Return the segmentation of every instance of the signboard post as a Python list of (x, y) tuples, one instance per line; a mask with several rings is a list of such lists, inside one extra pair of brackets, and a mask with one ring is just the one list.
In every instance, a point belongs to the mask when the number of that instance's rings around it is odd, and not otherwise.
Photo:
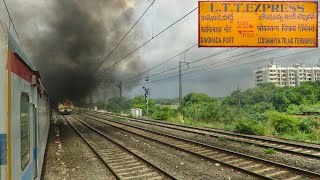
[(241, 1), (230, 1), (199, 1), (199, 23), (198, 32), (199, 30), (198, 43), (198, 47), (318, 47), (318, 1)]

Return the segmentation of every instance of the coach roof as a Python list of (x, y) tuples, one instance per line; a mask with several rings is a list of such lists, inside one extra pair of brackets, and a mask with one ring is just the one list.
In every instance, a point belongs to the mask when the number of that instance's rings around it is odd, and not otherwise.
[(35, 67), (33, 65), (25, 52), (21, 46), (16, 40), (10, 31), (7, 27), (8, 26), (3, 26), (6, 27), (6, 31), (8, 36), (8, 45), (10, 49), (20, 57), (23, 61), (32, 71), (36, 71)]

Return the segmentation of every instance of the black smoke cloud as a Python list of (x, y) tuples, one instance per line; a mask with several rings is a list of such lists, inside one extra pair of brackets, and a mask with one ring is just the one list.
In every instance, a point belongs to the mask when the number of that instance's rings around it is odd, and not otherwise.
[[(31, 54), (31, 58), (42, 76), (42, 80), (49, 95), (55, 101), (67, 98), (67, 99), (78, 100), (85, 97), (96, 89), (100, 83), (97, 77), (93, 78), (92, 73), (104, 58), (113, 48), (129, 28), (133, 21), (132, 19), (134, 10), (131, 5), (131, 0), (51, 0), (46, 3), (46, 9), (39, 9), (39, 13), (33, 12), (37, 9), (22, 12), (24, 17), (17, 15), (19, 24), (26, 24), (25, 29), (30, 29), (30, 32), (25, 32), (23, 40), (26, 49)], [(134, 63), (123, 63), (121, 67), (117, 67), (115, 71), (102, 74), (104, 79), (113, 79), (119, 77), (124, 77), (131, 74), (139, 69), (144, 67), (144, 65), (130, 67)], [(117, 51), (99, 71), (113, 63), (118, 58), (125, 55), (119, 53), (129, 52), (137, 46), (133, 38), (128, 38), (122, 43), (120, 52)], [(141, 63), (139, 56), (135, 56), (135, 63)]]

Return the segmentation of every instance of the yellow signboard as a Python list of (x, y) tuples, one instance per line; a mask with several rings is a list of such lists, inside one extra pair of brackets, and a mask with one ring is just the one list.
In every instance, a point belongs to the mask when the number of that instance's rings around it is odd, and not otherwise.
[(222, 1), (199, 1), (199, 32), (198, 43), (199, 47), (318, 47), (318, 1)]

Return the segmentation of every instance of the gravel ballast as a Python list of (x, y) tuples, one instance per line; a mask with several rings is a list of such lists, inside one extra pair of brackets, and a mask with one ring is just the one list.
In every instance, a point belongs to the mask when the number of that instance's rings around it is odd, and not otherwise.
[(121, 144), (125, 146), (139, 155), (143, 157), (157, 166), (160, 167), (177, 178), (180, 179), (254, 179), (254, 178), (242, 173), (234, 171), (233, 169), (227, 168), (217, 163), (213, 163), (206, 161), (194, 156), (189, 154), (157, 143), (143, 138), (139, 136), (129, 133), (123, 131), (116, 128), (111, 127), (102, 123), (99, 123), (80, 116), (75, 116), (77, 117), (90, 125), (95, 127), (109, 136), (112, 137)]
[(54, 113), (50, 128), (48, 140), (47, 147), (41, 179), (47, 180), (68, 179), (108, 179), (114, 179), (113, 175), (107, 169), (96, 157), (91, 150), (75, 132), (65, 120), (61, 115)]
[(220, 139), (212, 137), (190, 133), (180, 131), (157, 126), (156, 124), (144, 124), (137, 122), (124, 120), (120, 122), (122, 122), (156, 131), (192, 140), (219, 147), (249, 155), (273, 161), (292, 166), (320, 173), (320, 161), (316, 159), (307, 158), (296, 155), (289, 154), (280, 152), (276, 152), (275, 154), (268, 154), (264, 152), (265, 148), (257, 147), (250, 144), (231, 141), (224, 139)]

